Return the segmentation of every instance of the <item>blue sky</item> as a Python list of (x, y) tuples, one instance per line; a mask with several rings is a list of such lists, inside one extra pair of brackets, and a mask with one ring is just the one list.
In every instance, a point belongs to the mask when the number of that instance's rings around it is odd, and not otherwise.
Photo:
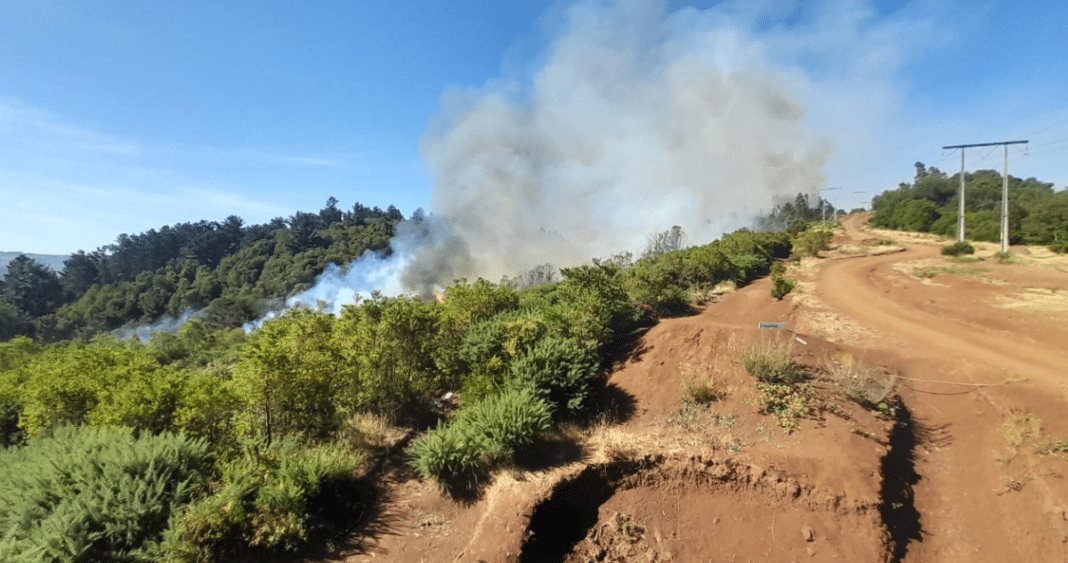
[[(521, 97), (553, 46), (561, 19), (577, 3), (541, 1), (275, 1), (3, 0), (0, 9), (0, 250), (60, 254), (107, 245), (118, 235), (174, 223), (239, 215), (249, 224), (320, 208), (333, 195), (348, 209), (356, 202), (384, 207), (394, 204), (407, 214), (418, 207), (435, 208), (434, 177), (419, 150), (429, 125), (441, 120), (443, 93), (477, 96), (504, 83), (516, 84)], [(916, 160), (956, 172), (960, 155), (939, 149), (944, 145), (1028, 138), (1030, 146), (1011, 148), (1010, 174), (1068, 184), (1068, 2), (900, 2), (844, 0), (804, 2), (668, 2), (660, 4), (678, 27), (691, 17), (743, 36), (741, 44), (761, 52), (759, 66), (783, 85), (804, 112), (803, 128), (810, 143), (826, 150), (822, 187), (838, 206), (851, 208), (910, 177)], [(973, 149), (967, 153), (967, 169), (1001, 168), (1001, 150)], [(749, 50), (722, 54), (724, 69), (745, 67)], [(604, 6), (658, 3), (623, 0), (595, 2)]]

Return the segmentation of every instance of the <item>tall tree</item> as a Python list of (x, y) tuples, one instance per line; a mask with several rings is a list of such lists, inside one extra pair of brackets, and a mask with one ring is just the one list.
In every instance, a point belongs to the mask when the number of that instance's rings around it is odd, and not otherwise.
[(60, 282), (64, 291), (66, 302), (75, 300), (85, 293), (92, 285), (98, 283), (100, 279), (98, 256), (80, 251), (72, 255), (64, 263), (64, 269), (60, 277)]
[(57, 274), (46, 266), (23, 254), (18, 256), (8, 264), (8, 270), (0, 287), (0, 294), (19, 309), (34, 317), (39, 317), (49, 313), (63, 302), (63, 290)]

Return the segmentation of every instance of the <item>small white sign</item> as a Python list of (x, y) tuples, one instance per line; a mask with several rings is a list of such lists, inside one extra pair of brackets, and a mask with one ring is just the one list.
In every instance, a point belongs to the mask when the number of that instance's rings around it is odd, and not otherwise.
[(760, 329), (787, 329), (787, 324), (783, 322), (762, 322), (758, 325)]

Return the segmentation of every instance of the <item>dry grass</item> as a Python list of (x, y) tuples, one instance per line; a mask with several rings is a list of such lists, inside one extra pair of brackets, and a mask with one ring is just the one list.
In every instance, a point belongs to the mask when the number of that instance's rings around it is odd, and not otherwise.
[(684, 402), (679, 410), (665, 418), (659, 429), (656, 446), (659, 451), (696, 453), (707, 455), (722, 452), (739, 453), (747, 445), (738, 434), (735, 427), (737, 420), (735, 416), (715, 411), (706, 406), (700, 406)]
[(862, 405), (871, 408), (885, 401), (893, 395), (896, 387), (897, 379), (896, 375), (886, 373), (881, 369), (866, 363), (859, 361), (851, 355), (847, 354), (836, 359), (833, 363), (828, 377), (832, 384), (850, 398)]
[(683, 389), (683, 401), (701, 405), (706, 405), (724, 398), (725, 393), (717, 384), (712, 366), (706, 365), (700, 368), (691, 363), (685, 363), (680, 366), (681, 375), (680, 379)]
[(997, 430), (997, 434), (1005, 439), (1010, 446), (1016, 447), (1020, 446), (1029, 439), (1037, 439), (1041, 436), (1042, 430), (1042, 420), (1031, 414), (1026, 414), (1004, 424)]
[(1054, 313), (1068, 313), (1068, 290), (1057, 288), (1027, 288), (1020, 292), (1009, 296), (999, 296), (995, 305), (1002, 308), (1011, 309), (1019, 309), (1039, 312)]
[(603, 455), (606, 460), (613, 462), (634, 459), (641, 455), (641, 450), (638, 446), (639, 442), (634, 435), (617, 427), (601, 426), (595, 429), (589, 440), (589, 444)]
[(929, 279), (941, 274), (948, 274), (960, 277), (978, 277), (990, 273), (990, 270), (986, 268), (963, 266), (937, 265), (929, 265), (915, 268), (909, 273), (916, 278), (925, 279)]
[(363, 449), (372, 451), (388, 449), (394, 445), (404, 437), (404, 431), (391, 425), (386, 418), (382, 416), (364, 412), (355, 414), (348, 418), (339, 430), (339, 436), (341, 440), (352, 445), (358, 449)]

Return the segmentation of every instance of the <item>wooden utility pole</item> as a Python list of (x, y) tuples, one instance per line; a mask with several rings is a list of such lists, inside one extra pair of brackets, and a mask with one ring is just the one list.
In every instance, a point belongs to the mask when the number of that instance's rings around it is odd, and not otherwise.
[(1029, 140), (1012, 141), (956, 145), (941, 147), (944, 149), (961, 149), (961, 163), (958, 221), (958, 241), (964, 241), (965, 221), (964, 217), (965, 211), (965, 184), (964, 169), (965, 158), (964, 149), (972, 147), (997, 146), (1004, 146), (1003, 196), (1002, 201), (1001, 240), (1002, 252), (1007, 252), (1009, 235), (1008, 214), (1008, 144), (1027, 144)]

